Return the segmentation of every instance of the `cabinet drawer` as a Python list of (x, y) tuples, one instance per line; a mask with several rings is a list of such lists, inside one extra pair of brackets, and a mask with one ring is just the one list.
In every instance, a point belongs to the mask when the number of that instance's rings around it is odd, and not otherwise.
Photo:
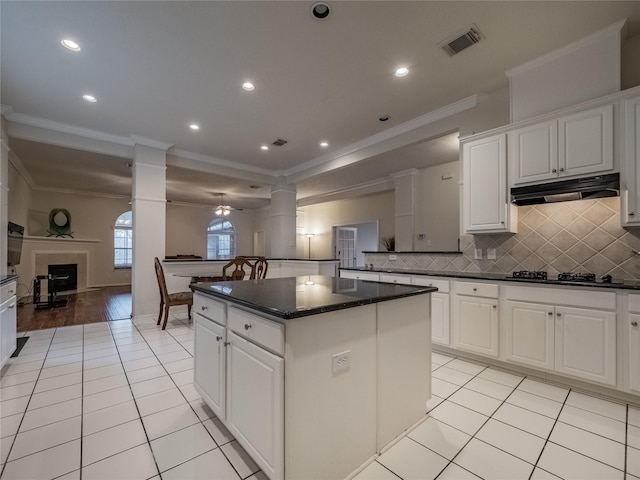
[(438, 288), (439, 292), (445, 293), (449, 293), (450, 289), (450, 282), (447, 280), (439, 279), (435, 279), (430, 277), (422, 276), (413, 276), (412, 279), (412, 284), (416, 285), (425, 286), (432, 286)]
[(640, 313), (640, 295), (629, 294), (628, 298), (628, 302), (629, 306), (628, 308), (629, 312), (638, 313)]
[(395, 283), (409, 285), (411, 284), (411, 277), (404, 275), (384, 274), (380, 274), (380, 281), (387, 283)]
[(498, 285), (492, 284), (478, 283), (456, 282), (455, 288), (457, 294), (467, 295), (472, 296), (492, 298), (498, 298)]
[(512, 300), (541, 303), (547, 304), (572, 306), (580, 308), (590, 308), (615, 310), (616, 306), (616, 294), (614, 291), (604, 292), (591, 289), (577, 290), (569, 288), (547, 287), (509, 286), (506, 289), (506, 296), (508, 300)]
[(226, 305), (223, 303), (199, 294), (195, 294), (193, 307), (194, 311), (205, 317), (215, 321), (223, 325), (226, 325)]
[(270, 321), (244, 311), (231, 307), (228, 313), (228, 327), (240, 335), (253, 341), (253, 342), (281, 355), (284, 355), (284, 326), (275, 322)]
[(365, 280), (374, 281), (379, 281), (379, 274), (374, 272), (366, 272), (350, 270), (340, 270), (340, 278), (345, 278)]
[(0, 303), (4, 302), (5, 301), (16, 295), (16, 282), (12, 281), (0, 287)]

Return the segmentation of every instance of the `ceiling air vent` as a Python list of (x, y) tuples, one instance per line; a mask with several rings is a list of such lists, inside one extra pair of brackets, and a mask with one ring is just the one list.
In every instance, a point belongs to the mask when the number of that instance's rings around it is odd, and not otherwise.
[(282, 139), (276, 139), (272, 144), (272, 145), (280, 147), (288, 143), (286, 140)]
[(471, 25), (471, 26), (438, 44), (441, 47), (451, 56), (452, 56), (480, 41), (483, 37), (479, 30), (475, 25)]

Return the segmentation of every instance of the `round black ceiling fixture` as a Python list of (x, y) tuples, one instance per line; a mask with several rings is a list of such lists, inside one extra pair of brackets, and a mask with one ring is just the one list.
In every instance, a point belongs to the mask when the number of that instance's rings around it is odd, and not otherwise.
[(322, 2), (318, 2), (312, 6), (311, 10), (313, 17), (320, 20), (325, 19), (330, 15), (331, 11), (330, 6), (326, 3)]

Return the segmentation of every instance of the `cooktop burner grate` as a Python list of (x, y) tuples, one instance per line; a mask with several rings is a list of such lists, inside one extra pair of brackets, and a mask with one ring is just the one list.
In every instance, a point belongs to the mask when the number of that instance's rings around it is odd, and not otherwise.
[(523, 270), (521, 271), (515, 271), (511, 274), (513, 278), (521, 278), (534, 279), (547, 280), (547, 271), (531, 271)]
[(594, 273), (561, 273), (557, 275), (559, 281), (566, 281), (587, 282), (596, 282), (596, 277)]

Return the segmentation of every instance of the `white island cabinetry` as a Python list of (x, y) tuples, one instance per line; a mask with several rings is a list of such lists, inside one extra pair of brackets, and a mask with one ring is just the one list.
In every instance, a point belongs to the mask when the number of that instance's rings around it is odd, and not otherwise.
[(17, 339), (16, 331), (17, 321), (17, 311), (16, 290), (17, 284), (14, 280), (0, 286), (0, 368), (4, 365), (16, 349)]
[[(221, 284), (194, 284), (195, 334), (195, 385), (205, 401), (270, 480), (313, 478), (344, 478), (426, 415), (426, 403), (430, 396), (431, 349), (428, 288), (353, 280), (347, 286), (342, 279), (316, 276), (233, 283), (231, 294), (209, 295), (207, 289), (222, 289)], [(303, 311), (315, 308), (313, 304), (333, 297), (335, 307), (319, 307), (310, 314), (282, 318), (268, 313), (270, 305), (253, 308), (247, 301), (237, 302), (243, 292), (250, 292), (244, 299), (282, 302)], [(294, 303), (285, 303), (279, 285), (289, 286)], [(345, 296), (355, 298), (359, 295), (367, 300), (344, 307)]]

